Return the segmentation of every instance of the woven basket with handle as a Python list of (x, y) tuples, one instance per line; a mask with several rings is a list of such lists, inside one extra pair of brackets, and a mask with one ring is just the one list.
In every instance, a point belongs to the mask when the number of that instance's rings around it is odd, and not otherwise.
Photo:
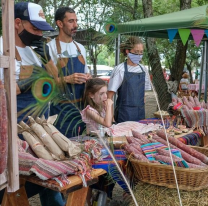
[[(132, 156), (128, 157), (130, 162), (133, 167), (136, 179), (152, 184), (156, 185), (163, 186), (170, 188), (176, 188), (176, 184), (174, 176), (174, 174), (172, 166), (159, 164), (155, 163), (151, 163), (143, 162), (132, 157)], [(206, 168), (187, 168), (175, 167), (177, 179), (179, 187), (179, 189), (190, 191), (195, 191), (203, 189), (208, 187), (208, 167)], [(207, 148), (192, 146), (192, 148), (208, 156), (208, 148)]]

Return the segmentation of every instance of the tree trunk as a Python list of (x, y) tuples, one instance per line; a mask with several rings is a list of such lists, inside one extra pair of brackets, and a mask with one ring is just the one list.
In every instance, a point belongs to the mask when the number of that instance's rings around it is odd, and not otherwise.
[(186, 62), (187, 69), (189, 72), (190, 79), (190, 83), (193, 84), (193, 79), (191, 69), (192, 71), (191, 64), (189, 64)]
[(136, 15), (138, 7), (138, 0), (134, 0), (134, 6), (133, 15), (133, 19), (136, 19)]
[[(186, 58), (186, 53), (188, 45), (188, 40), (185, 46), (183, 44), (181, 40), (178, 40), (176, 48), (175, 60), (173, 64), (173, 68), (171, 68), (171, 74), (174, 78), (176, 80), (179, 82), (181, 80), (184, 67)], [(180, 0), (180, 10), (183, 10), (191, 8), (191, 0)]]
[[(155, 39), (151, 38), (147, 38), (146, 42), (148, 54), (149, 61), (152, 69), (153, 81), (158, 97), (161, 109), (163, 110), (167, 110), (168, 105), (171, 101), (171, 97), (169, 93), (168, 92), (168, 88), (166, 82), (164, 78), (162, 69), (160, 61), (160, 59), (156, 45)], [(143, 0), (143, 5), (144, 17), (147, 18), (153, 16), (152, 5), (152, 0)]]

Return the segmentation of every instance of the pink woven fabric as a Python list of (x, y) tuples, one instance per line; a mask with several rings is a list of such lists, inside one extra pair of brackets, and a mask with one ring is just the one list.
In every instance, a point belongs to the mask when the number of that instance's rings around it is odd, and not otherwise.
[(80, 175), (83, 177), (91, 178), (92, 165), (90, 159), (91, 156), (94, 159), (99, 159), (101, 155), (101, 150), (102, 146), (96, 141), (98, 140), (88, 140), (84, 143), (83, 147), (84, 149), (83, 151), (80, 155), (73, 159), (68, 159), (64, 161), (52, 161), (39, 158), (33, 156), (32, 154), (28, 153), (28, 147), (29, 149), (27, 142), (20, 140), (18, 140), (18, 144), (19, 166), (19, 173), (23, 175), (30, 175), (34, 172), (40, 179), (45, 180), (53, 178), (62, 175), (68, 175), (73, 174)]

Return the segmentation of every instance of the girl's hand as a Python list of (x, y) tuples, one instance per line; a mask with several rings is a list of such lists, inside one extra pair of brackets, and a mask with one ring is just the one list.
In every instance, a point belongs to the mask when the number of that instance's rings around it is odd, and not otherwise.
[(114, 102), (110, 99), (106, 99), (108, 100), (104, 101), (105, 106), (107, 107), (111, 107), (113, 104)]

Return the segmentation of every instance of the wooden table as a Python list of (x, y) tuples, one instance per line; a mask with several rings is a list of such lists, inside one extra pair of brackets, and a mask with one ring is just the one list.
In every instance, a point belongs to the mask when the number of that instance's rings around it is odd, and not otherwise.
[[(67, 178), (70, 183), (71, 184), (65, 185), (67, 186), (62, 187), (54, 180), (49, 180), (45, 181), (41, 180), (36, 176), (34, 175), (30, 175), (32, 176), (20, 176), (20, 189), (13, 193), (9, 193), (5, 192), (1, 206), (29, 206), (29, 204), (24, 185), (26, 181), (31, 182), (44, 187), (47, 188), (51, 189), (55, 191), (58, 191), (64, 194), (68, 194), (68, 196), (66, 206), (84, 206), (86, 200), (87, 194), (89, 187), (83, 187), (81, 178), (78, 176), (74, 175)], [(106, 171), (102, 169), (94, 169), (92, 172), (92, 178), (91, 180), (87, 180), (87, 185), (89, 186), (98, 182), (98, 177), (106, 173)]]

